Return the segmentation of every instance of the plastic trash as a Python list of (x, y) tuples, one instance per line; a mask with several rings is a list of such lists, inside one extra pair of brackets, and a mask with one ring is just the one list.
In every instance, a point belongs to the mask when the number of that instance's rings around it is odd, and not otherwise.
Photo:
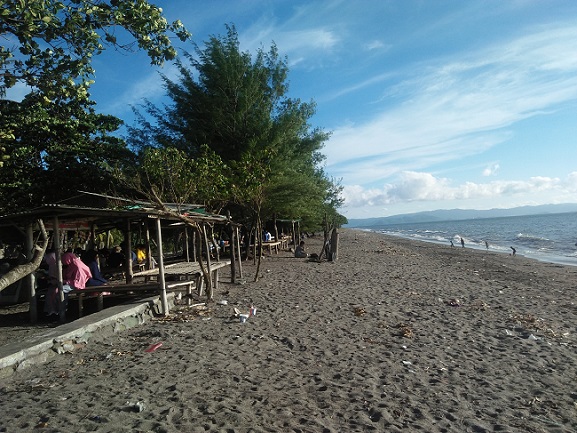
[(145, 351), (146, 352), (153, 352), (155, 351), (162, 346), (163, 343), (161, 342), (157, 342), (148, 347)]

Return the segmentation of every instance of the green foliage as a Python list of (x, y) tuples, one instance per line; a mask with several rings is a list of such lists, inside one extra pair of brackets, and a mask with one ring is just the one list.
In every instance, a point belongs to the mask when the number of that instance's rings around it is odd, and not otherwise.
[(162, 10), (144, 0), (4, 0), (0, 5), (0, 36), (7, 42), (0, 50), (0, 96), (5, 95), (7, 89), (18, 84), (30, 87), (30, 92), (22, 102), (0, 100), (0, 162), (2, 166), (2, 177), (0, 181), (0, 198), (3, 210), (11, 210), (22, 206), (29, 207), (45, 201), (55, 201), (82, 190), (102, 192), (110, 190), (114, 181), (111, 172), (113, 167), (130, 167), (132, 157), (123, 140), (110, 136), (121, 124), (120, 119), (96, 113), (87, 93), (94, 74), (91, 64), (92, 58), (108, 47), (129, 52), (138, 48), (146, 51), (153, 64), (160, 64), (177, 56), (169, 35), (173, 34), (181, 40), (187, 40), (190, 35), (179, 20), (169, 24), (162, 15)]
[(41, 202), (52, 202), (76, 194), (78, 190), (101, 192), (110, 189), (114, 181), (109, 169), (121, 161), (128, 165), (132, 155), (127, 149), (123, 140), (108, 135), (119, 127), (120, 121), (115, 117), (98, 114), (89, 106), (72, 101), (58, 104), (46, 104), (38, 94), (30, 94), (20, 103), (12, 101), (0, 100), (0, 130), (12, 130), (12, 136), (5, 139), (0, 137), (1, 146), (6, 148), (11, 157), (5, 161), (0, 180), (0, 201), (3, 211), (34, 207)]
[(187, 40), (190, 35), (179, 20), (169, 24), (162, 14), (162, 9), (155, 6), (144, 0), (61, 0), (4, 0), (0, 6), (0, 35), (9, 41), (6, 47), (0, 47), (0, 70), (2, 74), (0, 85), (0, 95), (19, 82), (36, 89), (50, 100), (57, 98), (76, 99), (86, 99), (88, 88), (92, 82), (90, 78), (94, 73), (91, 64), (92, 57), (100, 53), (108, 46), (130, 51), (137, 47), (146, 51), (154, 65), (176, 58), (176, 51), (172, 46), (168, 34), (173, 33), (181, 40)]
[(180, 80), (176, 81), (163, 77), (171, 104), (161, 107), (146, 103), (142, 108), (156, 123), (151, 123), (139, 112), (139, 125), (130, 129), (129, 144), (142, 152), (148, 146), (165, 149), (174, 147), (195, 160), (205, 144), (225, 163), (221, 172), (226, 178), (218, 196), (228, 199), (228, 209), (239, 216), (249, 211), (250, 220), (258, 221), (261, 217), (268, 218), (275, 214), (282, 218), (305, 218), (321, 226), (326, 208), (338, 204), (338, 200), (329, 200), (337, 189), (319, 167), (325, 157), (320, 152), (329, 135), (319, 129), (310, 128), (309, 121), (315, 112), (314, 102), (306, 103), (288, 97), (288, 68), (286, 59), (281, 59), (274, 44), (269, 51), (258, 49), (254, 58), (249, 53), (240, 51), (238, 36), (233, 26), (227, 26), (227, 34), (223, 37), (212, 36), (202, 49), (195, 45), (195, 55), (185, 54), (188, 65), (179, 61)]
[[(132, 186), (132, 188), (145, 194), (154, 191), (155, 196), (166, 202), (172, 202), (180, 204), (189, 203), (202, 204), (209, 207), (218, 201), (220, 196), (226, 189), (227, 181), (225, 176), (226, 166), (218, 156), (204, 146), (198, 156), (194, 159), (189, 157), (181, 150), (174, 148), (154, 148), (150, 147), (143, 149), (140, 155), (138, 169), (133, 172), (122, 171), (117, 175), (122, 178), (124, 183)], [(130, 180), (127, 176), (135, 176)]]

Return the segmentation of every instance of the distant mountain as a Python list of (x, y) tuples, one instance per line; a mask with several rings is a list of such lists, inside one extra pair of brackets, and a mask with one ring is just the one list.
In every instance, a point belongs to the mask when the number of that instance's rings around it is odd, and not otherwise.
[(577, 212), (577, 203), (573, 204), (561, 204), (517, 207), (509, 209), (471, 210), (455, 209), (430, 211), (384, 217), (361, 219), (349, 219), (348, 224), (344, 227), (355, 228), (367, 228), (375, 226), (442, 221), (449, 221), (488, 218), (517, 216)]

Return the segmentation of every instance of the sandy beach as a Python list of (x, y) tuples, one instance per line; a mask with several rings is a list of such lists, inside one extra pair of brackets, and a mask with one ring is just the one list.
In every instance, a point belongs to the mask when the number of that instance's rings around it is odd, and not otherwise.
[[(108, 337), (89, 341), (85, 347), (0, 379), (1, 432), (408, 432), (577, 432), (577, 303), (577, 267), (549, 264), (492, 252), (409, 241), (356, 230), (341, 230), (338, 261), (317, 263), (293, 258), (289, 252), (267, 255), (262, 262), (259, 282), (252, 282), (256, 268), (251, 262), (243, 263), (246, 284), (230, 284), (225, 272), (218, 293), (207, 309), (179, 306), (168, 316)], [(234, 314), (234, 307), (246, 313), (253, 304), (257, 314), (242, 324)], [(319, 253), (321, 238), (307, 239), (307, 251)]]

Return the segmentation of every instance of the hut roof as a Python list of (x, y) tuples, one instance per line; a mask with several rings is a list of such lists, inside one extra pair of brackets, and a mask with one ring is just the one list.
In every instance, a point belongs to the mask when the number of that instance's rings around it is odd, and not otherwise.
[[(59, 203), (44, 204), (35, 208), (11, 214), (0, 216), (0, 228), (5, 236), (7, 227), (21, 227), (42, 218), (47, 228), (51, 229), (52, 219), (58, 217), (60, 226), (72, 229), (86, 229), (93, 225), (97, 227), (99, 231), (117, 227), (125, 227), (126, 220), (142, 220), (148, 218), (158, 218), (168, 221), (176, 221), (180, 219), (175, 215), (168, 215), (150, 202), (142, 201), (91, 193), (82, 192), (78, 195)], [(223, 224), (227, 222), (227, 218), (223, 216), (209, 213), (200, 205), (186, 204), (164, 203), (163, 205), (169, 210), (198, 222), (218, 223)]]

